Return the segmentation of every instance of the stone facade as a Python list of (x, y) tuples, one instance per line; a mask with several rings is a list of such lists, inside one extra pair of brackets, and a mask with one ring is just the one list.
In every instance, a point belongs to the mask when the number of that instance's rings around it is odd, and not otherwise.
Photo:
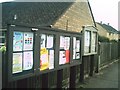
[(102, 26), (97, 23), (96, 24), (98, 29), (98, 33), (101, 37), (102, 36), (109, 38), (109, 34)]
[(98, 31), (98, 34), (101, 36), (106, 37), (110, 40), (118, 40), (119, 35), (117, 34), (119, 33), (110, 32), (110, 31), (105, 29), (105, 28), (101, 26), (103, 24), (99, 25), (101, 24), (99, 23), (100, 24), (96, 23)]
[(88, 2), (74, 2), (73, 6), (72, 4), (70, 8), (67, 9), (69, 10), (66, 10), (64, 14), (60, 16), (58, 20), (55, 22), (53, 24), (52, 28), (54, 28), (70, 31), (77, 32), (81, 32), (82, 30), (82, 26), (87, 25), (95, 26), (94, 25), (94, 20), (93, 22), (92, 12), (90, 10), (90, 6), (89, 8)]

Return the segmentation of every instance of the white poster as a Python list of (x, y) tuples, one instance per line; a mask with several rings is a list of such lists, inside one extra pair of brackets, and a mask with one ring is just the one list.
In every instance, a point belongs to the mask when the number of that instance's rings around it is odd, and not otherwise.
[(45, 34), (41, 34), (41, 45), (40, 43), (41, 47), (41, 48), (45, 48), (46, 46), (45, 47), (46, 35)]
[(49, 53), (49, 69), (54, 69), (54, 50), (50, 50)]
[(96, 40), (96, 35), (95, 31), (92, 35), (92, 52), (95, 52)]
[(94, 44), (95, 46), (96, 40), (96, 33), (93, 33), (92, 38), (92, 44)]
[(76, 40), (76, 52), (80, 52), (80, 40)]
[(69, 50), (70, 46), (70, 37), (65, 37), (64, 40), (65, 38), (64, 43), (64, 50)]
[(12, 62), (13, 64), (12, 68), (12, 72), (13, 74), (16, 73), (22, 72), (22, 53), (13, 53), (13, 62)]
[(23, 47), (23, 33), (21, 32), (14, 32), (13, 41), (13, 51), (22, 51)]
[(73, 59), (75, 59), (76, 49), (76, 37), (73, 37)]
[(54, 44), (53, 39), (53, 35), (47, 35), (47, 48), (53, 48), (53, 42)]
[(66, 62), (65, 51), (60, 51), (59, 54), (59, 62), (60, 66), (61, 64), (65, 64)]
[(24, 53), (23, 58), (24, 56), (23, 61), (23, 70), (27, 70), (32, 69), (33, 65), (33, 51), (28, 51), (30, 52), (24, 52), (23, 55)]
[(84, 36), (85, 40), (85, 46), (90, 46), (90, 32), (89, 31), (85, 31), (85, 38)]
[(84, 36), (85, 40), (85, 41), (84, 45), (85, 43), (84, 47), (84, 51), (85, 53), (89, 53), (90, 47), (90, 39), (91, 41), (90, 31), (85, 31), (85, 38)]
[(60, 36), (60, 49), (64, 49), (65, 43), (65, 37), (64, 36)]
[(33, 33), (24, 33), (24, 49), (22, 50), (33, 50)]
[(76, 53), (76, 59), (80, 59), (80, 53)]

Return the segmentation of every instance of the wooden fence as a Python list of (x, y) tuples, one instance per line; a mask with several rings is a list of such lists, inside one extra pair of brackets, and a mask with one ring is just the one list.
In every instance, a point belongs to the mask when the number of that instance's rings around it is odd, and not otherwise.
[[(80, 83), (85, 77), (85, 75), (87, 75), (89, 76), (91, 72), (91, 65), (95, 65), (94, 66), (93, 68), (95, 72), (96, 68), (98, 64), (99, 63), (101, 67), (102, 66), (119, 58), (120, 56), (119, 52), (120, 48), (120, 42), (118, 43), (101, 43), (99, 46), (98, 53), (99, 54), (95, 55), (94, 63), (91, 63), (92, 58), (93, 60), (92, 56), (87, 56), (83, 57), (82, 64), (80, 65), (74, 66), (69, 68), (65, 68), (60, 70), (48, 73), (36, 76), (24, 79), (11, 82), (7, 82), (5, 81), (6, 77), (5, 73), (7, 72), (4, 70), (5, 64), (4, 59), (5, 61), (5, 57), (6, 58), (4, 54), (3, 55), (3, 60), (2, 58), (3, 62), (2, 65), (4, 65), (3, 68), (3, 80), (4, 78), (3, 84), (3, 88), (62, 88), (75, 87), (79, 87), (78, 83)], [(98, 60), (99, 58), (100, 60)], [(99, 62), (97, 61), (101, 61)], [(76, 76), (73, 76), (74, 75)]]

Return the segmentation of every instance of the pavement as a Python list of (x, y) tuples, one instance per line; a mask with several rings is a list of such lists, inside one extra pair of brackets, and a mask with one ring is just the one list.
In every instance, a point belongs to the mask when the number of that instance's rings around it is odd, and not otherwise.
[(120, 70), (118, 73), (118, 69), (120, 69), (120, 60), (117, 60), (117, 61), (108, 65), (103, 69), (100, 70), (99, 73), (96, 73), (91, 77), (86, 78), (84, 83), (82, 84), (81, 85), (82, 88), (102, 88), (100, 89), (105, 88), (108, 89), (106, 88), (111, 88), (111, 90), (115, 89), (116, 90), (120, 90), (120, 78), (118, 77), (120, 74)]

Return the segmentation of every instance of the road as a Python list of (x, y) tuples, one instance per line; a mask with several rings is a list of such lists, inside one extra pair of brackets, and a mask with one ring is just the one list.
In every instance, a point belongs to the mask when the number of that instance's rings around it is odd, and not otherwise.
[(119, 62), (116, 62), (103, 69), (97, 74), (96, 74), (92, 77), (90, 77), (85, 80), (85, 84), (83, 84), (83, 87), (86, 88), (118, 88), (119, 87), (119, 90), (120, 90), (120, 89), (119, 85), (120, 87), (119, 83), (120, 85), (120, 78), (117, 77), (120, 75), (120, 70), (118, 73), (118, 69), (120, 69), (120, 59)]

